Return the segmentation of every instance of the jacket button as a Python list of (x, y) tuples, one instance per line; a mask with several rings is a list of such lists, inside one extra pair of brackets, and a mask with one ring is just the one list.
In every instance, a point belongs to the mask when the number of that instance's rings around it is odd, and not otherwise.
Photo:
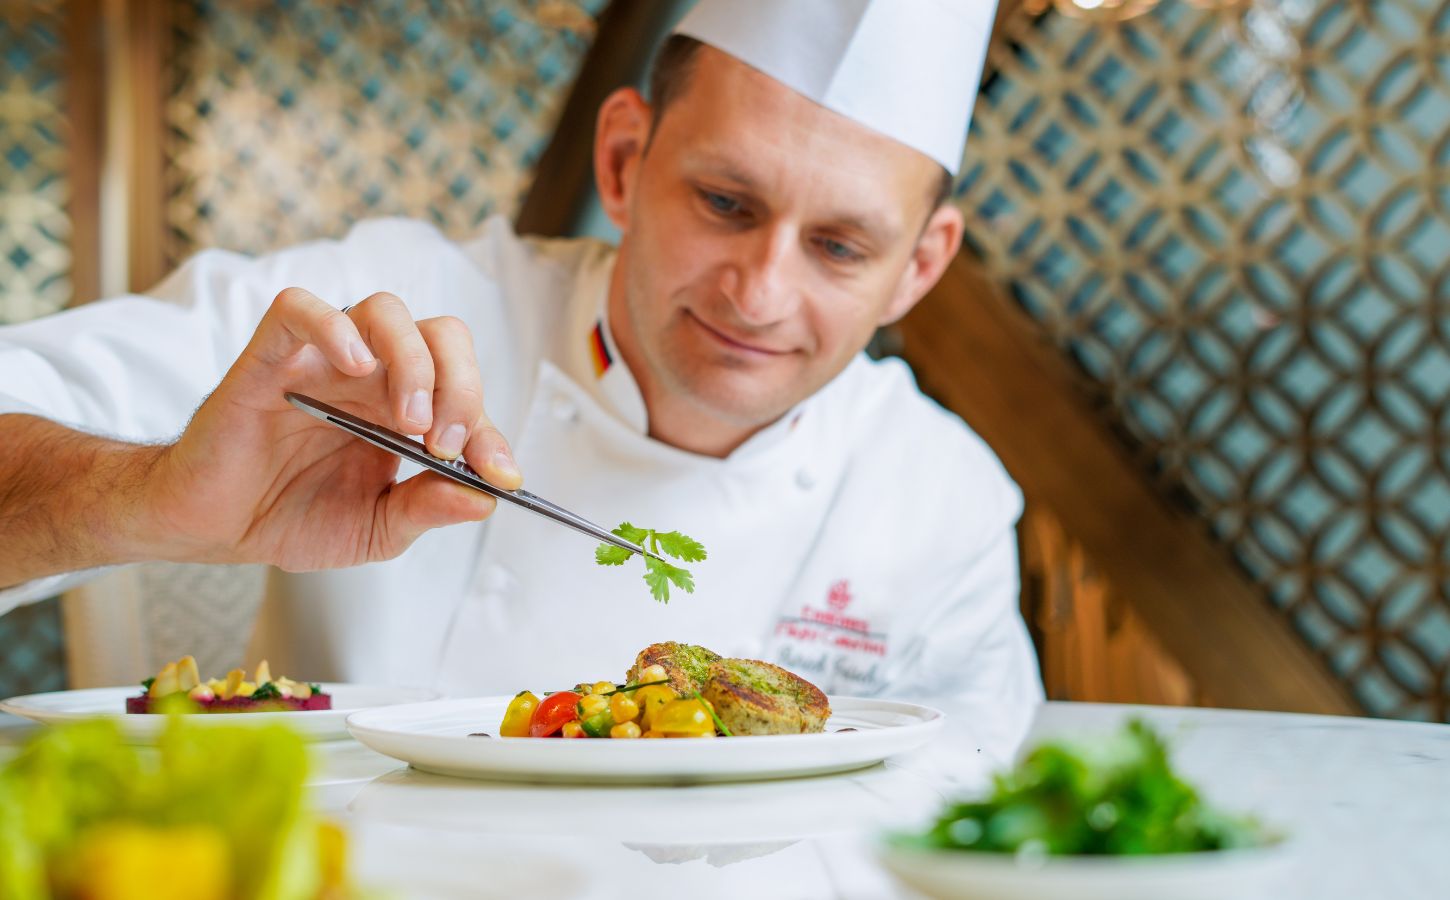
[(815, 486), (815, 479), (807, 469), (799, 469), (795, 476), (795, 481), (798, 487), (803, 490), (809, 490)]
[(578, 411), (574, 403), (562, 395), (555, 395), (550, 404), (550, 413), (560, 422), (572, 423), (578, 418)]

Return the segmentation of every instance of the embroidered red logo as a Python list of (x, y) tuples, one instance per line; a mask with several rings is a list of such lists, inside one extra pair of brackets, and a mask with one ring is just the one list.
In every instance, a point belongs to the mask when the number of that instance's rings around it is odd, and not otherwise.
[(837, 612), (844, 610), (850, 603), (853, 598), (847, 580), (840, 580), (835, 582), (830, 586), (827, 598), (828, 605)]

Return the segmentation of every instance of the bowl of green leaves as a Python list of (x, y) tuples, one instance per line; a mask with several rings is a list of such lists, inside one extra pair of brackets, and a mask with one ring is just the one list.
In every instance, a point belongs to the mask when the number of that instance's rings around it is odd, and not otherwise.
[(1145, 900), (1272, 897), (1289, 870), (1290, 859), (1283, 836), (1251, 817), (1226, 813), (1210, 804), (1172, 768), (1166, 743), (1146, 722), (1132, 719), (1118, 734), (1092, 741), (1043, 743), (1028, 751), (1011, 770), (997, 774), (986, 796), (949, 802), (924, 829), (888, 834), (879, 846), (879, 859), (898, 880), (929, 897), (983, 900)]

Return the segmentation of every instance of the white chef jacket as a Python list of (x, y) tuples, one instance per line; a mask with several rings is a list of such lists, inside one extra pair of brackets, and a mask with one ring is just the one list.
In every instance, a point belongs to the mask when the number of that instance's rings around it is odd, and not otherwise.
[[(777, 661), (834, 694), (895, 696), (938, 703), (969, 715), (985, 748), (1010, 753), (1042, 694), (1034, 654), (1019, 613), (1014, 527), (1021, 496), (989, 449), (961, 421), (920, 395), (905, 364), (859, 357), (825, 387), (723, 460), (692, 454), (648, 438), (646, 410), (636, 383), (615, 350), (603, 313), (614, 249), (597, 241), (520, 239), (497, 217), (474, 240), (455, 244), (424, 223), (392, 219), (360, 223), (343, 240), (314, 242), (255, 259), (223, 251), (200, 252), (147, 296), (126, 296), (0, 329), (0, 412), (32, 412), (84, 430), (135, 440), (171, 440), (237, 356), (278, 291), (297, 284), (339, 307), (385, 289), (401, 297), (417, 319), (447, 314), (461, 318), (474, 336), (489, 415), (509, 439), (530, 489), (609, 528), (621, 521), (687, 533), (707, 546), (709, 559), (693, 565), (695, 593), (674, 590), (667, 606), (650, 598), (639, 559), (617, 569), (597, 566), (590, 539), (503, 503), (488, 521), (433, 530), (397, 559), (340, 570), (271, 574), (248, 654), (298, 678), (431, 685), (453, 695), (506, 694), (622, 677), (639, 649), (662, 639), (702, 644), (724, 654)], [(73, 573), (0, 590), (0, 611), (55, 593), (92, 573)]]

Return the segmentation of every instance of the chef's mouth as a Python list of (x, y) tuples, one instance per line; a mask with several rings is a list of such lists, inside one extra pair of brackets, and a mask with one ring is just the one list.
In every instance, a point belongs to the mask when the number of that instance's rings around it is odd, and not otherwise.
[(703, 332), (728, 348), (743, 354), (765, 357), (777, 357), (787, 355), (790, 351), (769, 348), (750, 343), (731, 336), (714, 327), (691, 311), (687, 309), (683, 311), (687, 318), (700, 328)]

